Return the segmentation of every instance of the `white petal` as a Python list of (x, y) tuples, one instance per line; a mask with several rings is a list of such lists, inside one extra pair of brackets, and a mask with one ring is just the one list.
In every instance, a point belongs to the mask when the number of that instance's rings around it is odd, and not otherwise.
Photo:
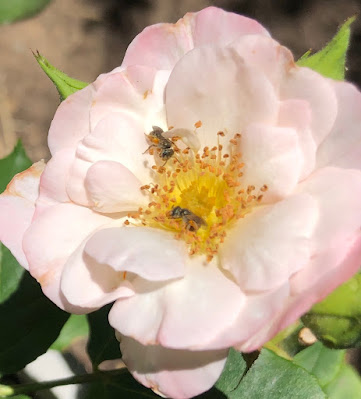
[(45, 166), (43, 161), (34, 164), (26, 170), (14, 176), (4, 192), (0, 196), (0, 241), (7, 246), (18, 261), (24, 268), (28, 269), (28, 262), (22, 248), (22, 244), (24, 233), (30, 225), (35, 211), (35, 202), (38, 195), (39, 189), (40, 178)]
[(289, 72), (282, 81), (281, 92), (280, 91), (281, 100), (295, 99), (302, 100), (306, 100), (310, 105), (312, 113), (312, 119), (311, 126), (313, 137), (317, 145), (328, 135), (335, 121), (337, 113), (337, 99), (331, 81), (326, 79), (315, 71), (307, 68), (296, 67), (289, 69)]
[(150, 202), (145, 195), (143, 195), (140, 189), (142, 184), (131, 171), (118, 162), (110, 161), (98, 161), (90, 167), (86, 175), (85, 186), (93, 205), (92, 208), (96, 211), (104, 213), (121, 212), (129, 211), (145, 205)]
[(129, 337), (122, 337), (120, 347), (123, 355), (123, 359), (129, 370), (137, 380), (157, 393), (173, 399), (185, 399), (193, 397), (208, 390), (214, 385), (221, 373), (226, 362), (228, 350), (208, 351), (195, 352), (191, 351), (170, 349), (159, 346), (144, 346), (133, 339)]
[(170, 76), (166, 91), (166, 107), (168, 124), (177, 128), (184, 128), (195, 131), (195, 125), (199, 120), (203, 125), (197, 129), (197, 133), (203, 146), (206, 145), (210, 146), (217, 145), (217, 131), (223, 131), (230, 134), (229, 139), (236, 133), (240, 133), (248, 124), (256, 121), (260, 123), (274, 123), (276, 119), (278, 110), (278, 104), (273, 87), (265, 76), (248, 65), (245, 62), (233, 48), (202, 47), (193, 50), (187, 54), (177, 63)]
[(300, 177), (304, 161), (300, 147), (296, 131), (290, 128), (274, 127), (258, 124), (253, 124), (246, 129), (242, 136), (240, 144), (242, 159), (245, 165), (242, 170), (244, 174), (241, 184), (245, 187), (252, 185), (259, 189), (264, 185), (267, 185), (268, 189), (264, 196), (263, 202), (275, 201), (285, 197), (294, 190)]
[(115, 227), (101, 230), (93, 235), (86, 244), (85, 249), (86, 253), (100, 263), (108, 265), (116, 271), (125, 271), (137, 274), (145, 279), (156, 281), (161, 281), (180, 277), (184, 275), (184, 268), (185, 260), (188, 255), (187, 250), (183, 242), (174, 239), (170, 233), (157, 229), (142, 227)]
[(279, 287), (285, 283), (291, 275), (306, 265), (309, 261), (312, 248), (311, 238), (318, 218), (318, 209), (316, 201), (309, 195), (304, 194), (291, 197), (281, 202), (254, 211), (240, 220), (235, 228), (230, 232), (221, 248), (221, 260), (223, 268), (230, 271), (242, 288), (247, 291), (267, 291)]
[(88, 239), (85, 239), (69, 258), (64, 266), (61, 277), (61, 291), (69, 303), (76, 306), (95, 309), (122, 297), (132, 296), (134, 292), (130, 283), (125, 278), (124, 274), (116, 271), (107, 265), (98, 263), (91, 257), (84, 252), (84, 248)]
[(320, 168), (327, 166), (335, 166), (345, 168), (350, 168), (361, 169), (361, 92), (354, 86), (345, 82), (335, 82), (333, 81), (329, 83), (334, 87), (338, 102), (338, 109), (337, 118), (333, 127), (330, 133), (321, 144), (317, 153), (317, 167)]
[[(212, 339), (231, 326), (244, 303), (245, 297), (237, 285), (220, 272), (215, 262), (208, 264), (202, 258), (196, 257), (189, 261), (184, 278), (167, 284), (148, 284), (143, 281), (133, 281), (134, 288), (137, 293), (131, 298), (117, 301), (110, 313), (110, 324), (124, 335), (132, 336), (142, 343), (147, 344), (159, 343), (165, 346), (176, 348), (204, 348)], [(138, 314), (138, 318), (130, 317), (134, 314)]]

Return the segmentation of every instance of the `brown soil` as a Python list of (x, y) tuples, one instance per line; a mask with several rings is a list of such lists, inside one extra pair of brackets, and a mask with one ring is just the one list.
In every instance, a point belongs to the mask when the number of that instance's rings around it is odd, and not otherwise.
[[(54, 65), (73, 77), (87, 81), (92, 81), (102, 72), (109, 71), (121, 63), (126, 47), (135, 35), (149, 24), (166, 21), (173, 22), (188, 11), (196, 11), (208, 5), (214, 5), (256, 18), (267, 27), (275, 38), (290, 48), (297, 58), (309, 48), (317, 50), (335, 34), (338, 26), (349, 16), (360, 13), (361, 7), (359, 0), (314, 0), (297, 1), (277, 0), (182, 0), (160, 0), (156, 1), (138, 0), (55, 0), (40, 14), (34, 18), (9, 25), (0, 27), (0, 120), (7, 147), (11, 148), (16, 135), (22, 139), (28, 153), (34, 161), (49, 156), (46, 141), (48, 128), (59, 101), (57, 92), (36, 63), (30, 50), (38, 50)], [(353, 39), (349, 54), (349, 79), (361, 85), (361, 24), (360, 19), (353, 25)]]

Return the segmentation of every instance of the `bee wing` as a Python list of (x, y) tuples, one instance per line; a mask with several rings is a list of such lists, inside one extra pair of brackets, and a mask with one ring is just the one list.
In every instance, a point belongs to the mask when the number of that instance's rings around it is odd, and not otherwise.
[(157, 126), (152, 126), (153, 132), (157, 132), (161, 134), (164, 133), (163, 129)]
[(192, 220), (200, 226), (203, 226), (201, 225), (205, 226), (207, 225), (205, 221), (200, 217), (196, 215), (195, 214), (192, 218)]
[(185, 145), (186, 146), (191, 148), (194, 152), (198, 152), (201, 146), (200, 141), (196, 134), (194, 132), (187, 129), (181, 128), (175, 128), (168, 131), (164, 132), (164, 137), (165, 137), (169, 139), (176, 136), (181, 138), (180, 139)]

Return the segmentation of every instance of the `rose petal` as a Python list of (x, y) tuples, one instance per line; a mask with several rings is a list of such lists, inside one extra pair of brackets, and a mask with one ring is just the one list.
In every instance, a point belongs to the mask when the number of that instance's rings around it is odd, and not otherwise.
[(242, 186), (246, 187), (252, 185), (259, 189), (265, 184), (269, 189), (265, 192), (263, 201), (274, 201), (285, 197), (293, 191), (299, 180), (304, 160), (299, 144), (297, 133), (294, 129), (278, 127), (271, 127), (266, 125), (254, 124), (246, 129), (242, 135), (240, 144), (241, 146), (242, 160), (245, 164), (243, 170)]
[(306, 100), (310, 105), (312, 112), (311, 128), (313, 137), (317, 146), (328, 135), (335, 121), (337, 113), (337, 100), (336, 95), (330, 80), (325, 79), (324, 77), (308, 68), (301, 68), (295, 65), (294, 68), (289, 69), (289, 73), (285, 75), (281, 85), (280, 96), (281, 100), (295, 99), (302, 100)]
[[(244, 295), (237, 286), (220, 272), (215, 263), (204, 264), (197, 258), (191, 258), (188, 263), (184, 278), (164, 285), (149, 285), (142, 281), (133, 281), (134, 288), (137, 293), (131, 298), (117, 301), (110, 313), (109, 319), (112, 326), (123, 334), (131, 336), (144, 344), (150, 344), (159, 343), (167, 347), (180, 348), (203, 348), (222, 331), (232, 325), (245, 300)], [(137, 319), (130, 316), (137, 313)]]
[[(206, 347), (210, 349), (216, 349), (228, 346), (234, 346), (239, 350), (243, 352), (249, 352), (252, 345), (252, 350), (258, 349), (263, 344), (271, 339), (263, 327), (270, 325), (283, 308), (289, 296), (289, 286), (288, 282), (275, 290), (272, 290), (258, 294), (247, 294), (246, 299), (241, 310), (238, 314), (237, 318), (230, 328), (226, 330)], [(254, 347), (254, 342), (258, 343)], [(257, 341), (255, 339), (257, 336)]]
[(233, 41), (238, 37), (242, 35), (255, 34), (269, 36), (268, 32), (256, 21), (246, 17), (232, 13), (228, 13), (218, 8), (212, 7), (208, 7), (197, 13), (189, 13), (175, 24), (160, 24), (149, 26), (133, 40), (126, 52), (122, 66), (133, 65), (146, 65), (154, 67), (158, 69), (172, 69), (179, 59), (194, 47), (210, 45), (223, 46)]
[(301, 185), (300, 190), (310, 194), (317, 200), (319, 209), (319, 219), (312, 239), (317, 250), (306, 267), (301, 269), (290, 278), (290, 284), (291, 292), (288, 300), (283, 303), (284, 309), (270, 323), (266, 323), (251, 339), (238, 347), (243, 351), (251, 351), (257, 349), (265, 342), (270, 339), (281, 330), (289, 325), (310, 309), (312, 305), (321, 300), (339, 285), (348, 279), (359, 269), (361, 253), (361, 238), (359, 233), (360, 217), (354, 217), (360, 214), (360, 205), (357, 199), (360, 194), (360, 172), (352, 170), (345, 171), (332, 168), (326, 168), (316, 173)]
[(232, 47), (224, 48), (203, 47), (195, 49), (186, 55), (177, 63), (170, 76), (166, 91), (166, 107), (168, 123), (176, 128), (183, 128), (194, 130), (196, 122), (200, 121), (201, 125), (196, 131), (202, 144), (210, 146), (217, 145), (217, 131), (228, 132), (231, 136), (242, 131), (248, 124), (255, 122), (268, 124), (275, 122), (278, 111), (278, 104), (273, 87), (270, 82), (264, 75), (247, 64)]
[(182, 277), (184, 274), (184, 267), (185, 259), (188, 255), (187, 250), (183, 242), (175, 240), (171, 234), (161, 230), (157, 229), (142, 227), (120, 227), (104, 229), (96, 233), (90, 238), (85, 247), (85, 252), (99, 263), (108, 265), (116, 271), (129, 272), (134, 273), (147, 280), (160, 281)]
[(112, 113), (101, 121), (93, 132), (84, 138), (77, 148), (75, 159), (72, 165), (67, 186), (67, 192), (72, 200), (82, 205), (91, 206), (92, 202), (85, 188), (85, 181), (89, 168), (98, 161), (112, 161), (119, 162), (126, 168), (130, 170), (143, 184), (148, 183), (152, 180), (151, 170), (150, 165), (154, 163), (154, 157), (148, 154), (142, 154), (149, 146), (146, 140), (142, 126), (137, 120), (126, 114), (116, 113)]
[(332, 81), (331, 83), (335, 90), (338, 102), (338, 109), (337, 118), (331, 132), (320, 146), (317, 153), (317, 167), (321, 168), (328, 165), (332, 166), (336, 166), (344, 168), (361, 168), (361, 95), (358, 89), (351, 84), (344, 82), (336, 82)]
[(66, 191), (66, 184), (68, 177), (71, 164), (74, 158), (74, 150), (67, 148), (56, 152), (46, 165), (45, 169), (41, 176), (39, 191), (39, 196), (36, 202), (36, 208), (34, 217), (38, 217), (43, 210), (50, 206), (60, 203), (70, 202), (70, 199)]
[(164, 105), (164, 88), (168, 80), (169, 72), (156, 70), (145, 66), (136, 65), (128, 67), (119, 73), (112, 73), (102, 79), (102, 83), (98, 85), (90, 111), (90, 124), (92, 131), (100, 121), (112, 113), (127, 113), (139, 122), (143, 124), (142, 129), (147, 128), (150, 132), (152, 125), (163, 126), (165, 122)]
[(122, 359), (129, 370), (138, 381), (158, 394), (167, 397), (177, 399), (185, 399), (193, 397), (206, 391), (213, 386), (221, 374), (227, 358), (228, 350), (207, 351), (195, 352), (191, 351), (170, 349), (159, 346), (144, 346), (130, 337), (122, 336), (120, 346), (123, 357)]
[[(280, 331), (294, 322), (301, 316), (311, 308), (311, 306), (320, 301), (331, 292), (339, 285), (346, 281), (354, 275), (359, 268), (359, 262), (361, 255), (361, 237), (360, 235), (353, 240), (352, 245), (348, 247), (348, 251), (346, 256), (342, 263), (330, 271), (324, 276), (318, 280), (315, 284), (309, 284), (305, 291), (298, 295), (290, 296), (289, 300), (285, 303), (285, 307), (283, 312), (279, 313), (279, 315), (261, 329), (257, 335), (252, 338), (247, 347), (241, 347), (240, 350), (252, 351), (258, 349), (262, 344), (270, 339)], [(291, 287), (293, 282), (291, 278)]]
[(315, 169), (316, 144), (313, 138), (311, 128), (311, 118), (312, 120), (310, 105), (304, 100), (291, 99), (281, 102), (279, 112), (278, 126), (283, 127), (290, 127), (294, 129), (297, 134), (299, 146), (302, 152), (303, 158), (303, 162), (302, 171), (300, 177), (301, 180), (310, 174)]
[(309, 265), (293, 278), (293, 289), (299, 292), (303, 291), (322, 276), (342, 262), (361, 226), (361, 203), (359, 199), (361, 196), (361, 171), (357, 170), (346, 170), (328, 167), (318, 171), (300, 185), (298, 190), (312, 196), (318, 205), (319, 211), (319, 217), (315, 231), (312, 238), (316, 250)]
[(243, 290), (252, 291), (265, 291), (277, 288), (284, 284), (292, 274), (306, 265), (311, 254), (312, 244), (310, 240), (317, 221), (318, 213), (317, 202), (309, 195), (304, 194), (294, 196), (270, 206), (259, 209), (241, 219), (235, 228), (230, 232), (221, 248), (220, 254), (222, 267), (230, 271)]
[(35, 209), (35, 201), (38, 195), (40, 178), (45, 166), (45, 162), (41, 161), (33, 164), (30, 168), (14, 176), (4, 192), (0, 196), (0, 240), (4, 245), (8, 247), (17, 260), (24, 268), (28, 269), (28, 262), (22, 248), (22, 242), (24, 234), (31, 222)]
[(99, 227), (110, 223), (111, 219), (95, 213), (88, 209), (69, 203), (55, 205), (46, 209), (35, 219), (27, 230), (24, 236), (23, 245), (24, 252), (29, 262), (29, 269), (31, 273), (38, 281), (41, 284), (42, 288), (52, 301), (62, 308), (68, 309), (66, 304), (61, 296), (59, 289), (60, 279), (62, 270), (69, 257), (89, 234)]
[(163, 319), (166, 305), (165, 298), (166, 288), (169, 282), (160, 281), (160, 282), (151, 281), (136, 277), (132, 282), (133, 288), (136, 292), (132, 298), (120, 299), (114, 304), (109, 314), (109, 321), (111, 326), (123, 333), (127, 333), (136, 338), (145, 345), (153, 345), (158, 344), (157, 335)]
[(131, 171), (118, 162), (110, 161), (99, 161), (92, 165), (89, 169), (86, 176), (85, 185), (86, 189), (89, 194), (94, 210), (103, 213), (122, 212), (132, 210), (138, 207), (145, 206), (149, 201), (145, 195), (140, 191), (141, 183)]
[(281, 81), (286, 73), (288, 73), (289, 68), (295, 65), (292, 53), (286, 48), (282, 46), (275, 40), (269, 37), (255, 34), (243, 36), (232, 42), (231, 46), (235, 48), (239, 55), (245, 60), (246, 64), (257, 70), (268, 78), (277, 92)]
[[(322, 277), (317, 280), (313, 279), (308, 286), (304, 286), (304, 290), (300, 293), (295, 295), (298, 290), (298, 283), (299, 275), (297, 274), (290, 281), (292, 291), (294, 294), (288, 303), (281, 320), (276, 325), (279, 330), (290, 324), (311, 308), (311, 306), (320, 301), (341, 284), (353, 276), (360, 269), (361, 247), (361, 235), (359, 234), (351, 240), (345, 250), (344, 242), (341, 244), (339, 250), (343, 247), (344, 259), (333, 268), (327, 267), (326, 272)], [(320, 263), (314, 267), (321, 267), (321, 261)]]
[(48, 141), (49, 149), (53, 155), (58, 151), (65, 148), (74, 148), (78, 141), (90, 132), (89, 119), (89, 112), (91, 104), (93, 100), (94, 92), (94, 85), (90, 85), (76, 92), (60, 103), (50, 127)]
[(93, 309), (98, 308), (119, 298), (131, 296), (134, 292), (130, 283), (125, 278), (124, 273), (119, 273), (107, 265), (101, 264), (85, 253), (84, 248), (87, 242), (87, 238), (69, 258), (65, 264), (62, 272), (60, 289), (68, 302), (78, 307)]
[(192, 29), (194, 40), (194, 44), (196, 47), (209, 45), (224, 46), (236, 40), (239, 36), (248, 35), (262, 35), (268, 37), (269, 35), (268, 31), (261, 25), (257, 21), (235, 13), (230, 13), (215, 7), (208, 7), (195, 14), (187, 14), (185, 18), (189, 17), (191, 20)]

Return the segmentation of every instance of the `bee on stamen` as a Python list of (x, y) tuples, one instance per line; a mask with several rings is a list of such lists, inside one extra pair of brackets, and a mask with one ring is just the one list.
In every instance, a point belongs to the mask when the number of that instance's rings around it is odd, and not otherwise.
[(167, 214), (168, 217), (172, 219), (182, 219), (182, 220), (185, 225), (186, 230), (193, 232), (196, 232), (201, 226), (205, 226), (207, 225), (205, 221), (200, 217), (196, 215), (192, 212), (189, 210), (185, 208), (181, 208), (180, 206), (176, 206), (171, 209)]
[(176, 146), (174, 142), (167, 138), (163, 136), (164, 132), (161, 128), (156, 126), (152, 126), (153, 130), (146, 136), (151, 144), (143, 154), (147, 153), (151, 148), (156, 148), (157, 151), (160, 158), (166, 162), (161, 166), (164, 166), (170, 158), (174, 155)]

